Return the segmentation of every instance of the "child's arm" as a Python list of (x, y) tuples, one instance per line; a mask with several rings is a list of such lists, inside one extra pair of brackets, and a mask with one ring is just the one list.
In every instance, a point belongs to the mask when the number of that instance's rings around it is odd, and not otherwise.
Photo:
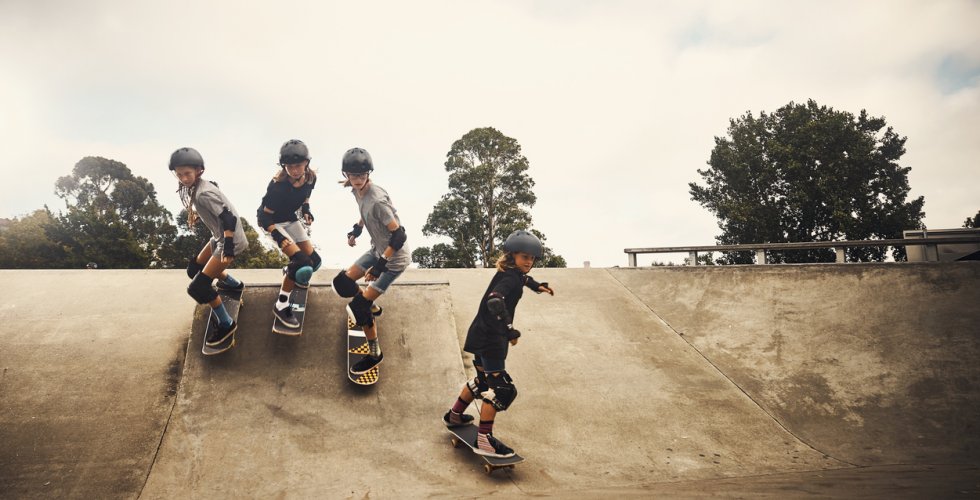
[(393, 220), (388, 223), (387, 227), (391, 233), (389, 243), (378, 262), (366, 273), (366, 281), (372, 281), (372, 276), (375, 278), (380, 277), (381, 274), (387, 271), (387, 264), (388, 260), (392, 255), (403, 247), (407, 238), (404, 228), (399, 225), (397, 221)]
[(548, 282), (539, 283), (534, 280), (531, 276), (525, 276), (525, 286), (539, 294), (543, 292), (548, 293), (553, 296), (554, 292), (549, 286)]

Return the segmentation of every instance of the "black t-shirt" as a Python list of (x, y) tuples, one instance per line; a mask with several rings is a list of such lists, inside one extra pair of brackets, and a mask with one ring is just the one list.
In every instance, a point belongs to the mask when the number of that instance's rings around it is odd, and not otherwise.
[(265, 195), (262, 199), (262, 205), (259, 209), (267, 208), (273, 211), (269, 216), (274, 223), (297, 221), (296, 212), (310, 196), (315, 185), (315, 180), (311, 183), (304, 182), (299, 188), (293, 186), (291, 180), (288, 178), (278, 182), (274, 180), (270, 181)]
[(464, 344), (464, 351), (490, 358), (499, 359), (505, 359), (507, 355), (509, 344), (506, 334), (506, 326), (489, 311), (487, 300), (492, 292), (502, 296), (512, 320), (515, 318), (516, 307), (523, 294), (523, 287), (527, 286), (536, 289), (539, 284), (516, 268), (509, 268), (503, 272), (499, 271), (495, 274), (481, 299), (478, 312), (469, 329)]

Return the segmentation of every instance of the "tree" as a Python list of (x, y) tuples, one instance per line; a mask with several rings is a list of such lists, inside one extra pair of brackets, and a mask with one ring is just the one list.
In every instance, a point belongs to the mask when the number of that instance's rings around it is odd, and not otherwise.
[[(757, 119), (751, 112), (729, 122), (728, 137), (717, 137), (708, 162), (710, 168), (698, 171), (707, 185), (689, 184), (691, 197), (717, 216), (723, 233), (715, 239), (719, 244), (824, 241), (900, 238), (903, 230), (922, 228), (924, 197), (906, 201), (909, 192), (908, 173), (912, 168), (899, 166), (906, 139), (896, 134), (883, 118), (870, 116), (863, 109), (858, 116), (823, 106), (810, 99), (805, 105), (791, 102), (772, 114), (762, 112)], [(808, 251), (769, 252), (772, 262), (833, 262), (836, 254), (830, 249)], [(886, 251), (884, 247), (847, 248), (848, 259), (854, 261), (882, 261)], [(725, 253), (719, 263), (751, 263), (751, 254)], [(904, 247), (893, 249), (895, 260), (905, 260)]]
[[(451, 239), (452, 244), (440, 243), (431, 248), (419, 247), (413, 253), (413, 260), (423, 267), (489, 267), (495, 266), (499, 246), (508, 235), (516, 229), (529, 229), (531, 221), (529, 210), (537, 200), (532, 189), (534, 182), (527, 173), (529, 165), (517, 141), (490, 127), (473, 129), (453, 143), (444, 166), (449, 174), (449, 192), (436, 204), (423, 227), (423, 234), (444, 236)], [(564, 265), (564, 259), (555, 255), (549, 262)]]
[(974, 228), (978, 227), (977, 224), (980, 224), (980, 210), (978, 210), (976, 215), (972, 217), (967, 217), (962, 227), (967, 228)]
[(0, 268), (11, 269), (31, 269), (54, 268), (60, 267), (64, 257), (64, 252), (58, 245), (49, 239), (47, 235), (51, 227), (58, 222), (46, 208), (37, 210), (25, 217), (10, 220), (6, 219), (0, 220)]
[(101, 268), (146, 268), (158, 263), (160, 250), (170, 245), (176, 236), (176, 228), (171, 222), (171, 213), (158, 203), (153, 185), (146, 178), (134, 176), (126, 164), (100, 157), (85, 157), (76, 164), (71, 175), (59, 178), (56, 184), (56, 194), (65, 201), (66, 211), (58, 215), (58, 223), (49, 227), (47, 233), (49, 237), (65, 250), (65, 259), (60, 267), (83, 267), (91, 261)]

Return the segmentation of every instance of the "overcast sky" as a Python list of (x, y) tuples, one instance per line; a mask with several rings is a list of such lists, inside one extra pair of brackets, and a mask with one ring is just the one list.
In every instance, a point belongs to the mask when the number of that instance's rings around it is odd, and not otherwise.
[[(57, 211), (64, 204), (53, 195), (54, 183), (86, 155), (116, 159), (155, 184), (160, 201), (176, 214), (181, 207), (166, 163), (173, 149), (190, 145), (203, 153), (207, 178), (216, 181), (251, 224), (284, 140), (297, 137), (308, 144), (321, 179), (313, 195), (314, 239), (330, 267), (348, 266), (366, 247), (346, 248), (344, 235), (358, 216), (352, 194), (336, 185), (343, 151), (355, 146), (367, 148), (376, 162), (374, 180), (391, 194), (413, 248), (441, 241), (422, 237), (421, 228), (433, 206), (448, 189), (444, 160), (452, 143), (473, 128), (492, 126), (521, 143), (539, 202), (532, 208), (533, 224), (571, 267), (626, 265), (625, 247), (713, 244), (720, 231), (713, 215), (690, 199), (688, 182), (702, 182), (696, 170), (705, 168), (715, 136), (725, 135), (730, 118), (812, 100), (839, 110), (883, 116), (896, 132), (909, 138), (902, 166), (910, 166), (911, 197), (925, 196), (926, 225), (931, 228), (957, 227), (980, 208), (980, 7), (978, 1), (561, 1), (197, 2), (0, 0), (0, 217), (22, 216), (46, 204)], [(647, 255), (640, 263), (680, 257)]]

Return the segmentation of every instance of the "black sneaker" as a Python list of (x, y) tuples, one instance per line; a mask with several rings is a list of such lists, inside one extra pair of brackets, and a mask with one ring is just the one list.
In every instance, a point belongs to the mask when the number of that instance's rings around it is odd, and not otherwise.
[(464, 426), (470, 424), (474, 421), (474, 416), (467, 414), (457, 414), (450, 410), (443, 416), (442, 420), (445, 425), (450, 428)]
[(355, 364), (351, 367), (351, 373), (357, 375), (364, 374), (380, 364), (383, 359), (383, 352), (376, 358), (369, 354)]
[(214, 347), (220, 345), (233, 335), (237, 329), (238, 325), (234, 320), (233, 323), (228, 327), (222, 327), (219, 323), (218, 327), (210, 331), (205, 343), (210, 347)]
[(515, 451), (494, 438), (491, 434), (486, 434), (478, 433), (474, 448), (474, 453), (485, 456), (500, 458), (507, 458), (515, 455)]
[(292, 308), (291, 305), (280, 310), (274, 306), (274, 314), (279, 321), (285, 326), (291, 328), (297, 328), (300, 326), (298, 321), (292, 312)]
[(232, 286), (228, 285), (222, 280), (217, 280), (216, 288), (222, 291), (234, 292), (239, 291), (244, 291), (244, 282), (239, 282), (238, 286)]

